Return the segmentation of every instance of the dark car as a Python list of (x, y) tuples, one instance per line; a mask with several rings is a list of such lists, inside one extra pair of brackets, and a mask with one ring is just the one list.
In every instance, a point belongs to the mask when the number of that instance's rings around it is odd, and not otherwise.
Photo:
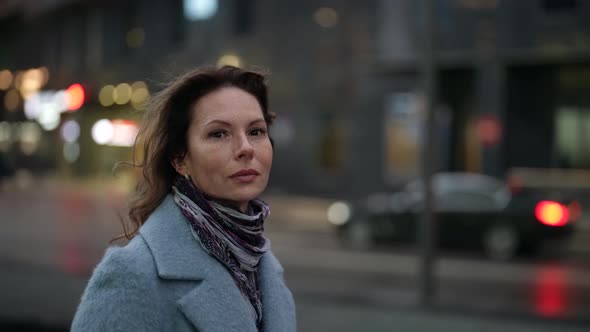
[[(549, 241), (556, 242), (567, 240), (572, 234), (574, 221), (580, 217), (580, 206), (576, 201), (558, 192), (532, 191), (521, 190), (518, 194), (513, 194), (505, 183), (495, 178), (479, 174), (463, 173), (440, 173), (433, 176), (432, 186), (435, 204), (434, 208), (438, 241), (437, 245), (446, 248), (481, 248), (491, 257), (497, 259), (508, 259), (520, 252), (535, 253), (541, 246)], [(341, 209), (345, 207), (349, 209), (347, 214), (335, 215), (344, 217), (330, 219), (336, 226), (341, 239), (346, 243), (362, 243), (366, 244), (416, 241), (423, 207), (423, 185), (421, 181), (414, 181), (405, 186), (401, 191), (393, 193), (377, 193), (356, 204), (338, 202)]]

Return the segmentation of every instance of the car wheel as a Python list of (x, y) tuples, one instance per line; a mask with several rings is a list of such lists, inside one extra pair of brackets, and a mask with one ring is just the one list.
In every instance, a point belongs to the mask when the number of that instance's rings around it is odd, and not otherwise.
[(484, 248), (486, 252), (487, 256), (495, 260), (509, 260), (515, 256), (519, 245), (519, 234), (515, 227), (504, 224), (495, 224), (488, 229), (485, 234), (483, 239)]

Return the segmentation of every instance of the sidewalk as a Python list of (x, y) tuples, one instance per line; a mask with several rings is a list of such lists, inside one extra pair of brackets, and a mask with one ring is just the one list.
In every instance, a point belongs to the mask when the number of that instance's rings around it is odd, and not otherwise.
[(307, 332), (322, 331), (337, 331), (341, 332), (356, 331), (370, 332), (391, 331), (406, 331), (419, 332), (423, 331), (484, 332), (580, 332), (589, 330), (588, 326), (584, 326), (555, 321), (526, 320), (478, 315), (465, 315), (454, 313), (427, 311), (419, 309), (394, 309), (347, 303), (324, 302), (320, 300), (296, 297), (298, 324), (298, 330)]

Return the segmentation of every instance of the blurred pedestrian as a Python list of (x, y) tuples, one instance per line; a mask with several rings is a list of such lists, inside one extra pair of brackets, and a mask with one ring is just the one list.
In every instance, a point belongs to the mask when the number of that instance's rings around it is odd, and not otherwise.
[(264, 75), (230, 66), (219, 68), (207, 67), (199, 68), (175, 80), (155, 97), (147, 111), (135, 148), (141, 148), (142, 160), (135, 160), (134, 165), (142, 169), (142, 179), (130, 204), (129, 216), (134, 228), (127, 235), (131, 240), (126, 246), (109, 248), (101, 262), (96, 268), (83, 295), (72, 325), (72, 331), (296, 331), (294, 301), (282, 278), (283, 269), (270, 250), (270, 241), (263, 235), (263, 223), (271, 209), (258, 197), (266, 187), (272, 163), (273, 151), (268, 129), (275, 115), (268, 110), (267, 88)]

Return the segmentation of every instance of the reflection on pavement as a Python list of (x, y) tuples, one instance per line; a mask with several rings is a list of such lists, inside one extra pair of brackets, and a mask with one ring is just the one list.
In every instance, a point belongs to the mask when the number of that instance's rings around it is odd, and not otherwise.
[(566, 268), (558, 265), (546, 265), (541, 267), (533, 281), (533, 306), (536, 314), (549, 318), (561, 317), (572, 305), (571, 300), (571, 292), (568, 286), (568, 278)]

